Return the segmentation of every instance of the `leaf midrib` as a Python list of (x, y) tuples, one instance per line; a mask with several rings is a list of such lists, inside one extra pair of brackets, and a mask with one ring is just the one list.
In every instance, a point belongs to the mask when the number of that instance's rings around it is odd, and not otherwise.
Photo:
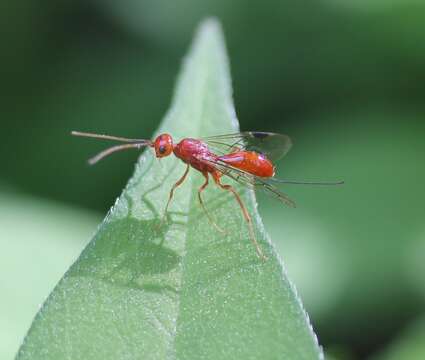
[[(203, 124), (202, 120), (205, 112), (205, 105), (208, 81), (210, 74), (208, 70), (206, 76), (202, 77), (202, 68), (197, 66), (197, 71), (201, 73), (197, 75), (202, 79), (202, 84), (200, 87), (202, 91), (201, 97), (202, 101), (199, 106), (197, 121), (197, 131), (192, 135), (199, 138), (202, 132)], [(197, 191), (193, 177), (200, 173), (190, 166), (188, 177), (186, 181), (188, 180), (190, 188), (189, 193), (190, 198), (188, 202), (188, 207), (187, 211), (189, 215), (188, 216), (187, 222), (190, 223), (190, 219), (193, 215), (190, 210), (196, 201), (195, 191)], [(182, 255), (181, 265), (180, 285), (178, 290), (180, 294), (185, 285), (186, 263), (187, 265), (188, 238), (190, 231), (190, 227), (186, 226), (184, 234), (184, 252)], [(178, 300), (177, 312), (175, 315), (175, 326), (174, 333), (172, 337), (171, 349), (168, 353), (171, 358), (177, 358), (176, 343), (175, 343), (178, 333), (179, 324), (181, 320), (181, 309), (182, 307), (181, 296), (178, 296), (177, 302)], [(199, 46), (199, 37), (193, 47)], [(195, 61), (194, 56), (189, 61)], [(175, 158), (175, 161), (180, 161), (180, 159)], [(199, 56), (203, 54), (196, 54)], [(193, 52), (196, 49), (192, 49)]]

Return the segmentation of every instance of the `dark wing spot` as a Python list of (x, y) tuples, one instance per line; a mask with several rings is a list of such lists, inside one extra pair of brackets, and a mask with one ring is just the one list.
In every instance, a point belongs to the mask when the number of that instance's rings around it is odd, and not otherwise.
[(250, 132), (251, 136), (255, 138), (261, 139), (269, 137), (269, 133), (263, 132)]
[(166, 149), (167, 148), (163, 145), (162, 144), (159, 148), (159, 152), (162, 154), (165, 153)]

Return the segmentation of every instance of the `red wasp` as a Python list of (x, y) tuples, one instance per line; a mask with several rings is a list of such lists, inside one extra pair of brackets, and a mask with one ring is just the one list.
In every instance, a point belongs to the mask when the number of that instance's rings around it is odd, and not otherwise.
[(91, 165), (115, 152), (132, 148), (139, 149), (145, 147), (150, 147), (154, 149), (156, 157), (160, 158), (168, 156), (172, 153), (187, 164), (184, 174), (172, 187), (165, 209), (166, 214), (176, 188), (182, 184), (186, 178), (191, 167), (201, 172), (206, 180), (198, 190), (199, 201), (209, 220), (220, 232), (224, 232), (213, 220), (208, 212), (202, 199), (201, 193), (207, 186), (209, 182), (209, 174), (220, 188), (233, 194), (241, 209), (244, 218), (248, 225), (250, 236), (259, 257), (266, 259), (256, 239), (250, 215), (241, 198), (232, 186), (221, 182), (222, 176), (227, 176), (250, 188), (259, 188), (265, 191), (288, 206), (295, 207), (295, 203), (285, 194), (278, 190), (271, 182), (294, 184), (333, 185), (338, 185), (344, 182), (305, 182), (274, 179), (275, 169), (273, 162), (283, 157), (291, 149), (292, 142), (288, 136), (274, 133), (253, 131), (208, 137), (200, 139), (185, 138), (177, 144), (173, 144), (172, 136), (168, 134), (160, 134), (154, 141), (141, 139), (133, 139), (89, 133), (73, 131), (71, 135), (119, 141), (126, 143), (110, 147), (88, 160)]

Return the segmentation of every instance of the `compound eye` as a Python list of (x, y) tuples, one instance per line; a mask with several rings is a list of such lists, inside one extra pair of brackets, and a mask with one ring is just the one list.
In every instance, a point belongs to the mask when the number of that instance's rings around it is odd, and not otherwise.
[(159, 152), (160, 154), (164, 154), (166, 151), (166, 146), (162, 145), (159, 147)]

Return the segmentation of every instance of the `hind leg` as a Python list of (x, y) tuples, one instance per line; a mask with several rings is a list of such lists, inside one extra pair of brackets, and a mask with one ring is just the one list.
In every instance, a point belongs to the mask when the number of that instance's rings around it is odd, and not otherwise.
[(250, 235), (251, 240), (256, 249), (257, 254), (261, 259), (266, 260), (267, 258), (263, 253), (256, 239), (251, 217), (243, 202), (239, 195), (236, 191), (231, 185), (223, 184), (220, 182), (220, 178), (218, 174), (212, 173), (214, 180), (219, 187), (223, 189), (232, 193), (237, 201), (240, 207), (243, 214), (244, 218), (247, 223)]
[(207, 210), (203, 201), (202, 198), (201, 194), (207, 186), (209, 182), (208, 172), (205, 172), (201, 174), (203, 174), (205, 178), (205, 181), (203, 185), (199, 188), (198, 193), (198, 198), (202, 208), (204, 211), (210, 223), (220, 232), (224, 234), (225, 232), (224, 230), (220, 228), (212, 218)]

